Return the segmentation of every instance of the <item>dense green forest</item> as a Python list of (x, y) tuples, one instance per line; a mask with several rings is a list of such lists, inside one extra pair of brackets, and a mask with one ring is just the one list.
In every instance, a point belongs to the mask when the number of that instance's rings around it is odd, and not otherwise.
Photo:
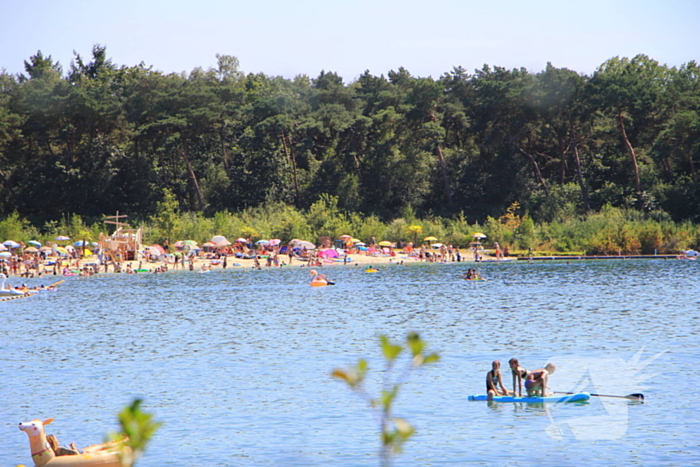
[(217, 54), (217, 68), (192, 70), (189, 74), (164, 74), (145, 65), (121, 66), (109, 60), (106, 48), (96, 44), (89, 59), (76, 54), (67, 70), (40, 52), (25, 61), (25, 74), (0, 73), (0, 218), (15, 213), (37, 225), (74, 213), (95, 221), (118, 210), (147, 220), (172, 193), (179, 210), (211, 216), (220, 212), (234, 213), (276, 202), (306, 211), (324, 195), (337, 198), (337, 209), (390, 222), (408, 209), (420, 216), (464, 217), (473, 223), (502, 216), (515, 202), (534, 222), (549, 222), (597, 212), (605, 206), (638, 211), (678, 222), (700, 222), (700, 70), (693, 60), (680, 67), (667, 67), (644, 55), (607, 60), (590, 76), (549, 64), (542, 72), (486, 66), (471, 74), (458, 66), (437, 79), (416, 77), (403, 67), (379, 76), (366, 72), (348, 85), (334, 72), (322, 72), (316, 77), (299, 76), (293, 79), (241, 72), (236, 57)]

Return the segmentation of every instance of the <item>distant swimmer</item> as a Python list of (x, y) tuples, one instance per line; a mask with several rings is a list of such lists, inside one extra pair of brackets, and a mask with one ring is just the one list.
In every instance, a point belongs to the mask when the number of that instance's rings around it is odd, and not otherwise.
[(470, 268), (464, 275), (463, 278), (466, 280), (480, 280), (481, 278), (480, 274), (474, 269)]

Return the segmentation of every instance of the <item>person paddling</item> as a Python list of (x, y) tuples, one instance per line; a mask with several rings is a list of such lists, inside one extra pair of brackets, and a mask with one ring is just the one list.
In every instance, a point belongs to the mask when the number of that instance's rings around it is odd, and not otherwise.
[(528, 397), (547, 397), (553, 394), (547, 392), (549, 376), (554, 373), (556, 369), (556, 365), (552, 363), (548, 363), (545, 368), (532, 371), (528, 376), (524, 384)]

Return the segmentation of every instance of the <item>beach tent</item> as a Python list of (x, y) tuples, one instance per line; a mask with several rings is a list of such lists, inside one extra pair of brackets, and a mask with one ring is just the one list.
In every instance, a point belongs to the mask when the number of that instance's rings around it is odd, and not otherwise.
[(147, 247), (146, 250), (147, 253), (154, 256), (159, 256), (165, 254), (164, 248), (161, 245), (155, 244), (152, 245)]
[(338, 258), (339, 256), (338, 252), (334, 249), (326, 249), (319, 251), (319, 256), (327, 258)]
[(215, 235), (210, 241), (210, 242), (218, 246), (227, 246), (232, 244), (228, 241), (225, 236), (221, 235)]
[(315, 249), (316, 247), (314, 244), (308, 241), (300, 240), (294, 240), (290, 243), (296, 248), (311, 250)]

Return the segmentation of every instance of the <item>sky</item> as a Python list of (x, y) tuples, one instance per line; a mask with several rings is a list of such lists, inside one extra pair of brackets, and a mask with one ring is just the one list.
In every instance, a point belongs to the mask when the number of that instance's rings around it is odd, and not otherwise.
[(67, 71), (75, 51), (89, 61), (94, 44), (106, 45), (107, 55), (117, 66), (145, 64), (165, 73), (188, 73), (198, 67), (207, 69), (217, 66), (216, 54), (237, 56), (242, 72), (290, 78), (303, 74), (315, 79), (322, 71), (337, 73), (349, 84), (367, 70), (377, 77), (404, 66), (413, 76), (437, 78), (459, 66), (472, 73), (486, 64), (510, 69), (524, 67), (536, 74), (548, 64), (590, 75), (609, 58), (644, 54), (664, 65), (678, 66), (700, 57), (700, 0), (377, 0), (340, 1), (336, 0), (202, 0), (196, 1), (166, 0), (0, 0), (0, 69), (13, 74), (24, 72), (24, 62), (39, 51), (50, 56)]

